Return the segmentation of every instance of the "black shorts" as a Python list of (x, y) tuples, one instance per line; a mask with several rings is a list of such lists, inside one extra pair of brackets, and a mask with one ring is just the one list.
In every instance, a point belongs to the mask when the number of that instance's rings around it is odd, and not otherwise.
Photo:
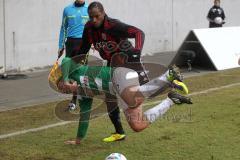
[[(112, 58), (112, 62), (108, 61), (108, 64), (106, 65), (113, 67), (123, 67), (132, 69), (138, 73), (139, 77), (139, 81), (140, 85), (142, 85), (148, 82), (149, 82), (149, 78), (145, 70), (144, 64), (141, 61), (141, 57), (140, 53), (135, 57), (131, 56), (134, 55), (134, 52), (128, 51), (130, 52), (123, 53), (125, 52), (116, 53)], [(123, 58), (124, 59), (123, 62), (118, 63), (120, 60), (121, 62)], [(127, 58), (127, 59), (125, 58), (126, 56)]]
[(77, 56), (81, 47), (82, 43), (82, 38), (69, 38), (71, 37), (67, 38), (67, 40), (65, 44), (66, 48), (66, 57), (70, 57), (71, 58)]

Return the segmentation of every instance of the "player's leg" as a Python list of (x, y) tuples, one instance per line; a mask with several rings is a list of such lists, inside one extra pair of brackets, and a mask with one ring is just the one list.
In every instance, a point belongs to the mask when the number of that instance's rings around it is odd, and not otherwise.
[(162, 102), (155, 106), (149, 109), (143, 113), (142, 108), (141, 106), (143, 102), (144, 96), (141, 97), (141, 99), (139, 95), (137, 98), (139, 100), (136, 100), (135, 107), (128, 106), (122, 99), (122, 106), (124, 106), (124, 102), (125, 104), (126, 108), (124, 112), (130, 127), (134, 130), (134, 131), (139, 132), (143, 130), (148, 127), (148, 126), (159, 118), (163, 116), (170, 108), (172, 106), (175, 104), (180, 104), (184, 103), (188, 104), (192, 104), (191, 99), (187, 97), (181, 95), (175, 92), (171, 91), (170, 93), (169, 91), (168, 97), (162, 101)]
[(73, 110), (77, 109), (76, 108), (77, 96), (77, 95), (73, 93), (72, 99), (71, 100), (69, 104), (68, 105), (68, 109)]
[(124, 113), (126, 118), (129, 125), (135, 132), (139, 132), (143, 130), (149, 126), (150, 124), (151, 123), (147, 120), (145, 115), (143, 114), (142, 107), (141, 103), (140, 102), (138, 106), (134, 108), (130, 108), (130, 107), (125, 110)]
[(136, 107), (130, 107), (123, 101), (121, 102), (122, 106), (126, 106), (124, 112), (130, 127), (134, 130), (134, 131), (139, 132), (143, 130), (148, 127), (148, 126), (159, 118), (163, 116), (174, 104), (180, 104), (185, 103), (190, 104), (192, 103), (190, 98), (183, 96), (175, 92), (171, 92), (167, 95), (169, 96), (160, 103), (153, 107), (149, 109), (143, 113), (141, 105), (143, 101), (144, 100), (140, 98), (137, 102), (135, 106)]
[(65, 144), (76, 145), (76, 144), (80, 144), (81, 140), (86, 136), (89, 124), (90, 115), (91, 111), (91, 108), (93, 100), (89, 98), (85, 97), (81, 97), (83, 98), (79, 99), (80, 113), (79, 125), (78, 126), (77, 135), (76, 139), (72, 140), (65, 141)]
[(124, 113), (126, 117), (130, 127), (135, 131), (138, 132), (146, 128), (149, 124), (149, 122), (144, 119), (144, 116), (142, 111), (141, 104), (143, 103), (144, 97), (143, 95), (139, 94), (137, 86), (139, 86), (139, 80), (138, 73), (135, 71), (131, 69), (122, 67), (119, 67), (114, 70), (112, 79), (114, 88), (117, 93), (118, 103), (120, 107), (124, 110)]
[(183, 79), (183, 77), (179, 70), (179, 68), (175, 66), (171, 66), (165, 73), (160, 76), (156, 78), (155, 78), (147, 83), (138, 87), (140, 92), (146, 97), (149, 98), (149, 97), (153, 97), (162, 93), (169, 88), (174, 88), (180, 91), (185, 94), (188, 94), (188, 90), (186, 86), (183, 82), (181, 82)]
[(111, 121), (114, 126), (115, 130), (115, 133), (112, 133), (111, 136), (107, 137), (102, 140), (105, 142), (113, 142), (115, 141), (124, 140), (126, 136), (121, 123), (120, 113), (120, 109), (119, 109), (116, 96), (114, 96), (108, 93), (105, 94), (106, 100), (107, 109), (109, 117)]
[(151, 96), (157, 92), (159, 94), (163, 93), (166, 89), (174, 87), (176, 87), (176, 89), (181, 90), (186, 93), (188, 93), (188, 90), (186, 86), (181, 82), (173, 79), (178, 79), (180, 80), (179, 76), (174, 75), (173, 77), (172, 70), (168, 70), (167, 72), (160, 76), (148, 82), (143, 85), (139, 86), (138, 76), (137, 72), (131, 69), (122, 67), (119, 67), (114, 70), (113, 77), (113, 83), (116, 91), (120, 96), (129, 106), (134, 107), (136, 102), (136, 99), (147, 98), (151, 97)]
[[(168, 72), (154, 80), (147, 83), (145, 85), (139, 86), (138, 77), (137, 73), (132, 70), (127, 68), (120, 67), (115, 70), (113, 76), (113, 82), (117, 92), (119, 93), (119, 99), (123, 108), (129, 124), (133, 130), (138, 132), (148, 127), (149, 124), (154, 121), (166, 112), (174, 103), (173, 98), (177, 99), (179, 103), (191, 103), (190, 99), (186, 97), (171, 93), (168, 98), (158, 105), (147, 111), (143, 114), (141, 107), (142, 102), (143, 103), (144, 99), (149, 97), (158, 90), (164, 88), (170, 82), (167, 79)], [(151, 118), (154, 116), (156, 118)]]
[(188, 104), (192, 104), (192, 102), (190, 98), (177, 93), (177, 92), (172, 91), (168, 93), (168, 97), (162, 101), (162, 102), (155, 106), (151, 108), (144, 112), (144, 116), (145, 115), (147, 120), (151, 123), (152, 123), (156, 120), (164, 115), (170, 108), (172, 106), (175, 104), (181, 104), (185, 103)]

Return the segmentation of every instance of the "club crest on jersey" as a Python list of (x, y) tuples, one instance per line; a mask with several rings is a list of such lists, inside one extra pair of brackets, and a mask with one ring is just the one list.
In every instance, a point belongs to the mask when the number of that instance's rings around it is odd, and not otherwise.
[(81, 84), (87, 87), (88, 85), (89, 87), (89, 80), (88, 76), (80, 76), (80, 80)]

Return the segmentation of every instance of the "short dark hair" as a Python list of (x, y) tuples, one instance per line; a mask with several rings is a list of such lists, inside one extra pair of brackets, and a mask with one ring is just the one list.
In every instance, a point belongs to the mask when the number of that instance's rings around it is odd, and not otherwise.
[(102, 12), (104, 12), (104, 8), (102, 4), (100, 2), (96, 1), (95, 1), (91, 3), (90, 4), (88, 7), (88, 13), (91, 9), (95, 8), (97, 8)]

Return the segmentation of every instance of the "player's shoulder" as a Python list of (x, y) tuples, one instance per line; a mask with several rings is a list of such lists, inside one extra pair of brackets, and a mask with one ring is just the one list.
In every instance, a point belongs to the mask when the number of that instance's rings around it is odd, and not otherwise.
[(85, 2), (84, 6), (83, 7), (84, 9), (88, 9), (88, 3)]
[(107, 19), (108, 23), (112, 24), (112, 25), (120, 23), (122, 23), (119, 19), (115, 19), (110, 17), (107, 17)]
[(64, 9), (64, 10), (68, 10), (73, 8), (74, 6), (73, 2), (72, 4), (67, 5)]
[(118, 19), (116, 19), (109, 17), (107, 17), (105, 21), (105, 24), (104, 25), (106, 29), (112, 29), (117, 27), (117, 28), (126, 24), (122, 22)]
[(216, 9), (216, 8), (217, 7), (213, 6), (209, 9), (211, 10)]
[(223, 12), (224, 9), (221, 7), (220, 8)]

